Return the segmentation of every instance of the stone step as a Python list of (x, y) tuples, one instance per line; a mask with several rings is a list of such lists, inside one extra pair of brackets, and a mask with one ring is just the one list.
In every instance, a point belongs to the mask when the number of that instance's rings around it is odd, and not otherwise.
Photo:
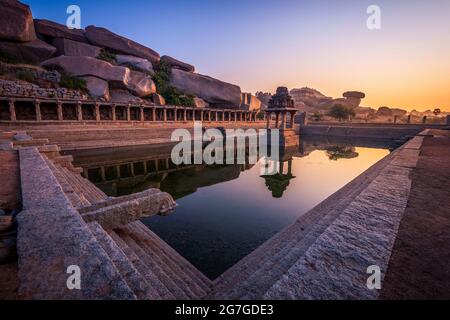
[(210, 292), (212, 285), (212, 281), (196, 268), (188, 261), (183, 257), (164, 241), (161, 239), (153, 232), (149, 229), (142, 223), (142, 222), (138, 221), (131, 224), (144, 235), (145, 239), (154, 246), (159, 248), (163, 253), (183, 269), (185, 273), (187, 273), (189, 277), (196, 281), (196, 283), (206, 292)]
[(185, 289), (184, 291), (191, 291), (195, 295), (194, 298), (196, 299), (200, 299), (206, 296), (207, 292), (202, 288), (200, 284), (183, 270), (178, 264), (165, 254), (163, 250), (156, 245), (148, 241), (147, 237), (138, 230), (138, 228), (128, 225), (126, 228), (129, 232), (131, 236), (142, 249), (147, 252), (149, 256), (156, 255), (161, 261), (161, 263), (166, 265), (168, 269), (172, 270), (180, 279), (183, 282), (178, 285), (189, 289)]
[[(391, 158), (387, 157), (371, 168), (363, 175), (359, 176), (306, 215), (300, 219), (301, 223), (296, 223), (281, 233), (281, 235), (270, 240), (266, 243), (264, 247), (258, 249), (248, 260), (249, 264), (242, 263), (239, 271), (234, 268), (235, 274), (243, 269), (248, 278), (242, 278), (242, 273), (239, 272), (240, 278), (233, 277), (230, 282), (226, 277), (222, 277), (214, 287), (214, 296), (226, 299), (260, 299), (264, 293), (283, 273), (289, 269), (317, 238), (345, 209), (357, 195), (361, 193), (370, 183), (373, 177), (378, 173), (378, 169), (384, 167), (389, 163)], [(219, 284), (225, 282), (227, 286)]]
[(129, 247), (127, 243), (114, 231), (108, 231), (110, 236), (122, 251), (133, 264), (139, 273), (143, 275), (149, 285), (156, 290), (159, 296), (164, 300), (171, 300), (176, 299), (174, 295), (158, 277), (155, 273), (153, 269), (148, 267), (148, 265), (143, 262), (134, 251), (133, 249)]
[(65, 167), (61, 169), (65, 172), (65, 174), (68, 180), (77, 192), (87, 199), (90, 205), (98, 202), (103, 200), (108, 197), (102, 193), (98, 190), (96, 190), (96, 187), (76, 173), (74, 173), (70, 170)]
[(149, 285), (143, 275), (139, 273), (133, 264), (126, 256), (104, 229), (97, 223), (93, 222), (88, 225), (92, 233), (104, 250), (108, 255), (130, 288), (139, 300), (160, 300), (161, 298), (157, 291)]
[(82, 189), (82, 191), (85, 196), (90, 202), (92, 204), (98, 203), (107, 199), (109, 197), (94, 185), (88, 180), (83, 177), (79, 174), (71, 172), (75, 180), (77, 180)]
[(411, 169), (395, 165), (396, 159), (400, 156), (397, 149), (395, 158), (374, 177), (364, 190), (357, 195), (345, 209), (321, 235), (317, 237), (308, 249), (267, 291), (262, 294), (261, 298), (276, 299), (345, 299), (371, 300), (379, 298), (379, 292), (375, 290), (367, 290), (365, 283), (367, 278), (365, 272), (368, 265), (377, 265), (383, 270), (387, 269), (398, 228), (408, 202), (411, 181), (410, 177)]
[(61, 171), (68, 182), (73, 188), (75, 193), (81, 198), (86, 200), (87, 201), (83, 201), (82, 205), (78, 206), (75, 207), (78, 208), (91, 205), (91, 199), (88, 193), (83, 192), (83, 186), (74, 178), (74, 174), (66, 168), (64, 167), (60, 167)]
[(58, 181), (63, 191), (66, 195), (74, 207), (81, 207), (89, 205), (89, 201), (81, 194), (75, 190), (74, 186), (69, 182), (64, 171), (61, 167), (57, 166), (50, 160), (44, 156), (44, 158), (51, 171)]
[(159, 261), (158, 257), (154, 256), (149, 256), (134, 240), (126, 230), (121, 228), (114, 230), (126, 243), (135, 253), (139, 258), (143, 262), (154, 272), (161, 281), (174, 296), (176, 300), (186, 300), (194, 298), (196, 296), (191, 292), (186, 292), (183, 288), (179, 287), (181, 279), (171, 270), (167, 266), (163, 264)]

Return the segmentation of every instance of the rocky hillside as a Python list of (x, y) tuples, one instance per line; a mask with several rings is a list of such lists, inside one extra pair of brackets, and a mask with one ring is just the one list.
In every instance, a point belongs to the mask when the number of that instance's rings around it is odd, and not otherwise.
[[(92, 98), (104, 101), (133, 102), (147, 102), (162, 105), (166, 104), (202, 107), (230, 108), (253, 107), (258, 104), (249, 97), (244, 105), (240, 87), (195, 72), (195, 67), (189, 64), (168, 56), (162, 56), (152, 49), (100, 27), (89, 26), (84, 30), (69, 29), (65, 26), (51, 21), (34, 19), (30, 7), (15, 0), (0, 0), (0, 62), (3, 69), (11, 70), (11, 65), (19, 65), (29, 69), (30, 65), (39, 66), (39, 72), (52, 72), (60, 75), (52, 81), (47, 81), (46, 85), (55, 88), (61, 87), (84, 91)], [(42, 78), (25, 70), (26, 76), (17, 78), (42, 86)], [(9, 72), (6, 76), (11, 77), (14, 73)]]
[(398, 122), (407, 122), (408, 116), (411, 116), (410, 121), (417, 123), (422, 121), (425, 115), (429, 122), (443, 122), (448, 113), (438, 109), (421, 112), (416, 111), (408, 112), (400, 108), (392, 108), (384, 106), (377, 109), (370, 108), (361, 106), (361, 102), (365, 97), (364, 93), (357, 91), (349, 91), (344, 93), (342, 98), (336, 98), (327, 97), (317, 90), (306, 87), (298, 89), (293, 89), (289, 92), (294, 99), (296, 107), (300, 110), (308, 112), (310, 114), (320, 114), (323, 120), (327, 120), (332, 119), (326, 116), (333, 105), (342, 105), (355, 110), (355, 119), (373, 121), (388, 122), (392, 122), (396, 116)]
[(360, 107), (361, 100), (365, 98), (365, 94), (361, 92), (355, 91), (351, 91), (343, 93), (343, 98), (334, 99), (330, 97), (324, 95), (317, 90), (307, 87), (297, 89), (292, 89), (290, 93), (294, 99), (298, 108), (304, 111), (314, 112), (321, 111), (325, 111), (337, 104), (340, 104), (354, 109)]

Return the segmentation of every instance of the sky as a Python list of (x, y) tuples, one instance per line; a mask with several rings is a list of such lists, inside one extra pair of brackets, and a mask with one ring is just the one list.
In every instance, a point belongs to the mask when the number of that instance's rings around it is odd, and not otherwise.
[[(34, 17), (65, 23), (68, 16), (65, 9), (73, 3), (81, 8), (82, 28), (91, 25), (102, 26), (154, 49), (162, 55), (166, 54), (196, 66), (197, 72), (239, 85), (244, 92), (274, 92), (279, 85), (291, 88), (309, 87), (317, 89), (327, 96), (341, 97), (343, 92), (350, 90), (364, 91), (367, 96), (362, 105), (376, 108), (386, 106), (422, 111), (439, 107), (450, 112), (450, 0), (273, 0), (100, 0), (22, 0), (31, 6)], [(368, 5), (378, 5), (381, 10), (381, 30), (369, 30), (366, 26)]]

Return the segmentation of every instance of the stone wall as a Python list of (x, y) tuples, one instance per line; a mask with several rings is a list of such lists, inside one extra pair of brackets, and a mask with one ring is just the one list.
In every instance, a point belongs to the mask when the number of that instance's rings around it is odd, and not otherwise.
[[(18, 80), (13, 81), (0, 79), (0, 96), (13, 97), (17, 96), (18, 97), (41, 98), (54, 98), (70, 100), (87, 100), (88, 97), (78, 91), (64, 88), (42, 88), (37, 85), (22, 81)], [(46, 74), (50, 77), (50, 72)]]
[(300, 126), (300, 134), (308, 136), (330, 136), (343, 137), (362, 138), (385, 139), (402, 139), (416, 135), (427, 128), (440, 127), (437, 125), (382, 125), (373, 125), (368, 124), (364, 125), (312, 125)]

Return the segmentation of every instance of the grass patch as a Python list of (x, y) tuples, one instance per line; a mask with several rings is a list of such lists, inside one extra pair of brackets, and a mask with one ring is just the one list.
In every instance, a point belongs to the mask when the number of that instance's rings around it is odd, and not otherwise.
[(35, 83), (37, 80), (31, 70), (23, 69), (25, 70), (21, 70), (17, 71), (15, 75), (17, 79), (31, 83)]
[(65, 74), (61, 74), (61, 79), (59, 83), (60, 86), (68, 89), (77, 90), (82, 92), (88, 94), (89, 92), (87, 88), (87, 84), (85, 80)]
[(116, 64), (117, 62), (117, 55), (106, 49), (102, 48), (100, 53), (97, 57), (97, 59), (102, 60), (108, 62), (112, 64)]

